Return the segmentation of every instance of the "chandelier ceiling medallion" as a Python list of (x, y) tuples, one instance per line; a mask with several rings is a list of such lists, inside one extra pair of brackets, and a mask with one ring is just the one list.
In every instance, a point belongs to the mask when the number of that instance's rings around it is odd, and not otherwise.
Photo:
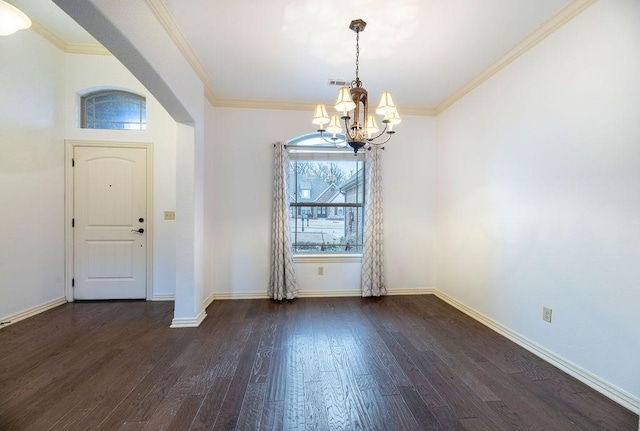
[[(376, 122), (375, 115), (368, 115), (368, 94), (359, 78), (359, 34), (366, 28), (366, 22), (360, 19), (351, 21), (349, 28), (356, 33), (356, 78), (351, 82), (350, 87), (344, 87), (340, 88), (335, 108), (342, 116), (333, 115), (329, 118), (324, 104), (316, 104), (312, 123), (318, 125), (318, 131), (324, 140), (335, 145), (342, 145), (347, 144), (357, 153), (359, 149), (369, 145), (381, 145), (388, 141), (395, 132), (392, 127), (401, 121), (396, 107), (393, 103), (391, 93), (386, 91), (381, 94), (380, 102), (375, 113), (383, 116), (384, 129), (380, 131)], [(337, 136), (343, 132), (342, 123), (344, 127), (344, 138)], [(386, 134), (386, 138), (379, 139)], [(353, 119), (350, 113), (353, 112)]]

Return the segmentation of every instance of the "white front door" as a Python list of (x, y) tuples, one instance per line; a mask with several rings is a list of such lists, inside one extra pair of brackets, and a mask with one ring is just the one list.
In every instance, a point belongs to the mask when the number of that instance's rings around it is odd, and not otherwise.
[(147, 184), (146, 148), (74, 146), (73, 188), (74, 258), (74, 299), (113, 299), (146, 298), (146, 268)]

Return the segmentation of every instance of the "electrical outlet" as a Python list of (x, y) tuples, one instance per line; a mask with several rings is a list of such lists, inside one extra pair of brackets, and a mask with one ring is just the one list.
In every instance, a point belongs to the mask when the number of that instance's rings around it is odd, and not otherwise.
[(164, 211), (164, 220), (175, 220), (175, 211)]
[(543, 307), (543, 314), (542, 316), (543, 320), (549, 323), (553, 322), (552, 321), (552, 309), (547, 307)]
[(318, 267), (317, 273), (319, 274), (317, 275), (324, 275), (324, 268), (322, 267)]

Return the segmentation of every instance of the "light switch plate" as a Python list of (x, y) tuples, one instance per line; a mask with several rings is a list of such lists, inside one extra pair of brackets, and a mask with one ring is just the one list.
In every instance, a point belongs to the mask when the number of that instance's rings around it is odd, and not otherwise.
[(164, 220), (175, 220), (175, 211), (164, 211)]

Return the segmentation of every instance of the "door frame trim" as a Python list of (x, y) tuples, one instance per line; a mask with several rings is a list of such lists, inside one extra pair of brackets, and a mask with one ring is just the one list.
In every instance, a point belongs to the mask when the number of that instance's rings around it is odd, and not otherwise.
[(146, 241), (146, 300), (152, 300), (153, 294), (153, 144), (148, 142), (102, 141), (88, 140), (77, 140), (65, 139), (65, 146), (65, 274), (65, 295), (68, 302), (74, 302), (74, 293), (71, 280), (74, 276), (74, 238), (72, 225), (74, 196), (73, 184), (74, 176), (72, 161), (75, 147), (129, 148), (140, 148), (146, 150), (146, 161), (147, 165), (146, 174), (146, 214), (147, 220), (146, 229), (147, 235), (145, 235)]

